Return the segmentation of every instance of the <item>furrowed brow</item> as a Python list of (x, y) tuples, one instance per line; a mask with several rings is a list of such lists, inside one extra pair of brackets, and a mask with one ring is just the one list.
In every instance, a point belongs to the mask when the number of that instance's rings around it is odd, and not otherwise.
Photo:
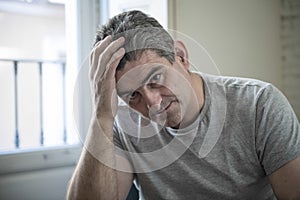
[[(147, 75), (144, 79), (140, 84), (141, 85), (143, 85), (147, 83), (153, 74), (154, 73), (164, 67), (162, 66), (164, 65), (157, 65), (159, 66), (152, 67), (150, 71), (149, 71)], [(124, 91), (118, 92), (118, 94), (121, 98), (122, 97), (127, 94), (130, 94), (134, 91), (130, 90), (126, 90), (128, 91)]]

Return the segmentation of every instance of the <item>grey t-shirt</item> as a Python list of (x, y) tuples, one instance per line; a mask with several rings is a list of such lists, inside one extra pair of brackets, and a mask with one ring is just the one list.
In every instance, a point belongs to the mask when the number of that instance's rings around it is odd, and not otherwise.
[(128, 158), (136, 173), (135, 175), (140, 192), (141, 199), (231, 199), (276, 199), (268, 180), (268, 176), (282, 166), (300, 155), (300, 129), (299, 122), (289, 103), (279, 90), (270, 84), (256, 80), (201, 74), (204, 82), (205, 96), (205, 103), (196, 121), (188, 127), (178, 130), (162, 127), (150, 122), (146, 122), (127, 109), (119, 110), (114, 128), (115, 134), (115, 143), (120, 153)]

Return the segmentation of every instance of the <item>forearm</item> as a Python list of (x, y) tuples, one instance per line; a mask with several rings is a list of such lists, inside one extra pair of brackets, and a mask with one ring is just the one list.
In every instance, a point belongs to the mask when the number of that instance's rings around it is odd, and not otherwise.
[(276, 196), (279, 200), (294, 199), (300, 199), (300, 187), (299, 189), (300, 181), (300, 157), (299, 157), (295, 159), (291, 161), (290, 161), (274, 172), (269, 176), (269, 179)]
[(67, 195), (67, 199), (118, 199), (118, 188), (117, 171), (115, 170), (116, 156), (115, 158), (114, 147), (112, 141), (113, 134), (112, 130), (112, 126), (108, 125), (107, 127), (101, 127), (96, 119), (93, 119), (91, 123), (84, 147), (78, 164), (76, 168), (70, 183)]
[(132, 175), (131, 170), (121, 170), (127, 172), (119, 172), (117, 166), (126, 166), (130, 169), (131, 165), (126, 158), (115, 155), (115, 148), (113, 142), (113, 125), (114, 119), (118, 106), (117, 96), (115, 92), (116, 87), (115, 72), (118, 65), (125, 52), (124, 48), (121, 48), (124, 43), (124, 37), (113, 41), (110, 35), (102, 41), (98, 43), (92, 50), (90, 56), (90, 79), (93, 104), (94, 111), (89, 130), (79, 162), (71, 179), (67, 195), (67, 199), (125, 199), (132, 183)]

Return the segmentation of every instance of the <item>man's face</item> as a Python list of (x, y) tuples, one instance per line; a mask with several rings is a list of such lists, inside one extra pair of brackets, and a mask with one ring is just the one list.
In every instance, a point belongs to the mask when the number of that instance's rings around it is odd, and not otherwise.
[(141, 58), (135, 61), (127, 62), (123, 69), (116, 72), (117, 90), (118, 95), (132, 108), (140, 113), (147, 118), (162, 124), (163, 125), (178, 128), (183, 119), (190, 104), (190, 99), (193, 93), (193, 88), (192, 90), (189, 74), (185, 68), (178, 62), (179, 58), (172, 64), (165, 58), (159, 56), (154, 52), (149, 50), (142, 53)]

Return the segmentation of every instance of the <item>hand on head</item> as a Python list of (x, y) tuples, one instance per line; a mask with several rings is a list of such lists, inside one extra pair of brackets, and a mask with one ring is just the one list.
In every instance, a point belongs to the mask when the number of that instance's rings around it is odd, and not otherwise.
[(122, 37), (118, 38), (119, 39), (112, 41), (112, 36), (107, 36), (104, 40), (100, 41), (95, 45), (90, 54), (90, 81), (93, 100), (94, 111), (96, 115), (106, 118), (113, 119), (116, 112), (117, 106), (117, 99), (115, 87), (115, 75), (116, 69), (120, 61), (125, 54), (125, 50), (122, 46), (126, 40)]

